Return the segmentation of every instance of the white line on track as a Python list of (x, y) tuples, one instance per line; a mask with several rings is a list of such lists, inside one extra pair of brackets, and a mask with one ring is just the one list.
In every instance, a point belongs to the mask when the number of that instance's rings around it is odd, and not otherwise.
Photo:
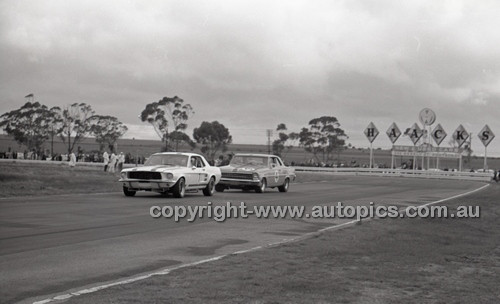
[[(343, 223), (323, 228), (314, 232), (310, 232), (292, 239), (286, 239), (263, 246), (257, 246), (252, 248), (218, 256), (194, 262), (160, 270), (146, 274), (129, 278), (124, 280), (117, 281), (84, 289), (74, 292), (70, 292), (35, 302), (32, 304), (44, 304), (66, 300), (72, 297), (95, 292), (115, 286), (123, 285), (147, 279), (156, 276), (167, 275), (176, 270), (219, 260), (232, 255), (243, 254), (258, 250), (295, 242), (320, 234), (326, 231), (340, 229), (344, 227), (356, 224), (359, 220), (354, 220)], [(489, 183), (476, 189), (450, 197), (427, 203), (418, 207), (421, 208), (431, 205), (440, 203), (468, 195), (482, 190), (489, 186)]]

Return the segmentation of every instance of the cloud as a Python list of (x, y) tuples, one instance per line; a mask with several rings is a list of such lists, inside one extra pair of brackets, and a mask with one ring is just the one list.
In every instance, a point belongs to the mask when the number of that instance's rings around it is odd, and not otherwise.
[[(373, 120), (383, 132), (395, 120), (401, 128), (416, 121), (420, 108), (431, 107), (438, 113), (438, 120), (451, 128), (465, 122), (478, 131), (486, 122), (500, 134), (499, 114), (500, 78), (500, 37), (498, 15), (500, 4), (494, 1), (409, 1), (146, 1), (60, 1), (4, 1), (0, 3), (0, 113), (20, 106), (26, 94), (33, 92), (40, 101), (51, 106), (83, 101), (91, 104), (97, 112), (116, 116), (128, 125), (141, 125), (137, 116), (146, 104), (168, 96), (179, 95), (195, 108), (196, 113), (190, 121), (190, 130), (204, 121), (218, 120), (234, 131), (234, 142), (265, 143), (264, 130), (283, 122), (291, 129), (298, 130), (312, 118), (325, 115), (336, 116), (356, 146), (368, 144), (361, 131)], [(147, 136), (142, 129), (132, 130), (126, 136)], [(388, 140), (377, 139), (381, 146), (389, 146)], [(500, 152), (500, 145), (492, 141), (492, 147)]]

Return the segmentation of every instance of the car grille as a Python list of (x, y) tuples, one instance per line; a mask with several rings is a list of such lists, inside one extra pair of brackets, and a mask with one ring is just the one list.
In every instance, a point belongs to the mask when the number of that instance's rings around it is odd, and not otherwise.
[(252, 174), (244, 173), (222, 173), (222, 178), (234, 179), (247, 180), (253, 180), (253, 176)]
[(129, 178), (137, 179), (152, 180), (160, 180), (161, 178), (161, 173), (157, 172), (139, 171), (134, 171), (128, 173)]

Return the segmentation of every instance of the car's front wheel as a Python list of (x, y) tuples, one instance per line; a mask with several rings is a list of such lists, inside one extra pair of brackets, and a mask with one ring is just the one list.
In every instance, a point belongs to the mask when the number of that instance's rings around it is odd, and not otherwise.
[(289, 180), (290, 179), (286, 178), (283, 185), (279, 186), (278, 188), (279, 192), (287, 192), (289, 188)]
[(136, 192), (137, 191), (130, 190), (126, 187), (123, 187), (123, 191), (125, 196), (130, 197), (135, 196)]
[(225, 192), (223, 191), (227, 188), (225, 186), (218, 184), (216, 185), (215, 186), (215, 191), (220, 192)]
[(183, 198), (185, 195), (185, 191), (186, 187), (184, 178), (180, 178), (173, 188), (173, 194), (175, 198)]
[(215, 191), (215, 179), (216, 178), (212, 177), (207, 185), (203, 190), (203, 194), (206, 196), (213, 196), (213, 195)]
[(265, 192), (266, 186), (267, 188), (267, 183), (265, 178), (263, 178), (261, 182), (261, 185), (259, 186), (257, 186), (256, 190), (255, 188), (256, 193), (261, 193)]

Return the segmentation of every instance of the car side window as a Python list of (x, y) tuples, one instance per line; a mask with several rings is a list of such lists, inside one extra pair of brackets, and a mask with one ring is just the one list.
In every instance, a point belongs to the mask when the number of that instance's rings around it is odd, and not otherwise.
[(196, 167), (201, 168), (203, 168), (205, 166), (204, 163), (200, 157), (195, 157), (196, 161)]
[(191, 167), (196, 167), (196, 157), (192, 156), (194, 157), (191, 157)]
[(272, 157), (271, 159), (271, 163), (273, 167), (275, 167), (279, 166), (279, 163), (277, 158), (276, 157)]
[(279, 158), (276, 158), (277, 164), (280, 166), (284, 166), (282, 162)]

